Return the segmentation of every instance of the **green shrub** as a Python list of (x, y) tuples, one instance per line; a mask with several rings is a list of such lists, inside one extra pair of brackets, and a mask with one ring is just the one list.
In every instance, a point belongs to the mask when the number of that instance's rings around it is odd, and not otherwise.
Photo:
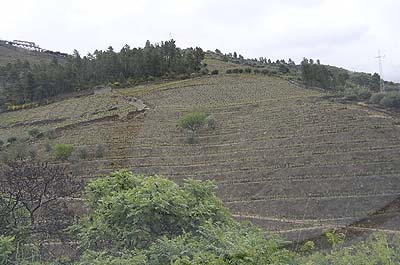
[(4, 144), (4, 141), (0, 139), (0, 146), (1, 148)]
[(126, 254), (115, 256), (110, 255), (106, 252), (98, 252), (89, 250), (84, 253), (79, 263), (72, 263), (78, 265), (144, 265), (148, 264), (147, 257), (140, 253), (134, 253), (136, 255)]
[(245, 68), (244, 72), (249, 74), (253, 71), (252, 70), (251, 68)]
[(239, 69), (237, 68), (236, 68), (232, 70), (232, 73), (236, 73), (235, 74), (239, 73)]
[(372, 92), (367, 89), (363, 89), (358, 92), (358, 96), (360, 100), (368, 100), (370, 99)]
[(219, 74), (219, 70), (213, 70), (211, 73), (211, 75), (218, 75)]
[(381, 105), (387, 108), (400, 108), (400, 93), (398, 92), (388, 92), (390, 93), (386, 93), (384, 97), (381, 99), (380, 104)]
[(263, 69), (262, 71), (261, 69), (261, 74), (268, 75), (270, 73), (268, 69)]
[(279, 72), (283, 73), (281, 74), (285, 74), (289, 73), (289, 69), (286, 65), (280, 64), (279, 67)]
[(94, 154), (96, 158), (100, 158), (104, 157), (105, 149), (106, 149), (104, 145), (100, 144), (98, 144), (95, 146), (94, 153)]
[(182, 128), (187, 129), (188, 129), (194, 132), (195, 131), (204, 125), (205, 122), (207, 117), (206, 113), (198, 111), (194, 111), (196, 112), (190, 112), (183, 116), (179, 122), (179, 124)]
[(62, 160), (67, 160), (71, 155), (74, 150), (74, 146), (71, 144), (56, 144), (54, 150), (55, 148), (55, 155), (57, 159)]
[(232, 74), (232, 69), (227, 69), (226, 72), (226, 74)]
[(254, 72), (254, 74), (259, 74), (260, 72), (260, 70), (259, 69), (255, 69)]
[(358, 264), (362, 265), (389, 264), (399, 264), (400, 260), (400, 237), (396, 235), (392, 236), (388, 236), (383, 233), (375, 233), (362, 242), (355, 243), (350, 246), (343, 246), (343, 244), (339, 245), (339, 247), (334, 247), (328, 251), (321, 251), (315, 252), (310, 255), (303, 256), (299, 256), (299, 261), (295, 264)]
[(27, 144), (26, 144), (22, 142), (16, 142), (8, 147), (6, 151), (2, 153), (2, 160), (5, 161), (11, 161), (24, 159), (28, 158), (30, 154)]
[(57, 136), (56, 131), (53, 129), (49, 129), (45, 134), (48, 139), (52, 140), (56, 138)]
[(40, 131), (38, 128), (33, 128), (29, 130), (28, 131), (28, 135), (33, 137), (34, 138), (38, 137), (38, 134), (39, 136), (41, 132)]
[(384, 93), (374, 93), (370, 98), (369, 102), (373, 104), (380, 104), (381, 99), (382, 100), (385, 95)]
[(239, 74), (240, 73), (243, 73), (243, 69), (238, 69)]
[(283, 248), (279, 240), (271, 235), (266, 239), (263, 231), (250, 224), (243, 224), (236, 221), (215, 193), (216, 186), (211, 181), (184, 180), (183, 185), (178, 185), (172, 181), (158, 176), (137, 176), (126, 170), (114, 172), (108, 178), (100, 178), (91, 182), (86, 188), (86, 197), (88, 205), (92, 210), (75, 228), (84, 253), (80, 265), (131, 264), (218, 264), (222, 265), (235, 264), (292, 264), (293, 256), (289, 250)]
[(360, 101), (369, 100), (371, 96), (371, 92), (367, 89), (359, 87), (357, 88), (346, 88), (344, 92), (345, 99), (347, 100), (356, 101)]
[[(124, 248), (144, 248), (165, 236), (176, 236), (186, 232), (196, 232), (201, 224), (208, 222), (218, 222), (222, 223), (233, 220), (220, 199), (215, 194), (216, 185), (209, 181), (185, 180), (184, 184), (180, 186), (168, 179), (156, 176), (137, 176), (126, 170), (122, 170), (111, 174), (111, 176), (92, 181), (86, 188), (86, 198), (91, 209), (90, 218), (83, 220), (79, 239), (83, 240), (83, 245), (90, 247), (100, 246), (105, 242), (113, 242), (113, 247)], [(98, 227), (102, 229), (92, 229)]]
[(79, 147), (75, 150), (75, 151), (77, 155), (78, 158), (83, 159), (87, 159), (89, 156), (89, 151), (87, 147), (85, 146), (81, 146)]
[(13, 237), (9, 237), (1, 236), (0, 234), (0, 264), (5, 264), (3, 265), (10, 264), (11, 260), (10, 261), (11, 256), (15, 250), (15, 247), (14, 242), (15, 238)]

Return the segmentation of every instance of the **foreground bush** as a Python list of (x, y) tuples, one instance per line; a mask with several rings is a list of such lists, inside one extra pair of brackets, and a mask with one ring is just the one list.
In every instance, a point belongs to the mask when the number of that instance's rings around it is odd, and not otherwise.
[(86, 251), (79, 264), (260, 264), (288, 264), (293, 258), (292, 253), (282, 247), (279, 240), (273, 238), (265, 239), (263, 231), (253, 226), (241, 224), (235, 221), (220, 199), (215, 194), (215, 185), (208, 181), (204, 182), (192, 180), (185, 180), (182, 186), (158, 176), (137, 176), (127, 171), (119, 171), (106, 178), (95, 180), (88, 185), (86, 191), (87, 202), (92, 210), (90, 214), (83, 219), (80, 225), (75, 226), (81, 245)]
[(14, 238), (12, 237), (5, 237), (0, 235), (0, 264), (8, 264), (11, 262), (10, 258), (13, 253), (15, 250), (14, 242)]
[[(209, 182), (202, 182), (191, 180), (186, 181), (182, 188), (173, 182), (163, 178), (155, 176), (146, 177), (142, 176), (136, 176), (127, 171), (118, 171), (107, 178), (96, 180), (87, 185), (86, 197), (93, 212), (82, 224), (80, 236), (85, 246), (96, 249), (96, 246), (104, 246), (108, 249), (110, 243), (115, 248), (144, 248), (164, 236), (172, 237), (180, 235), (184, 232), (195, 232), (199, 226), (207, 221), (218, 222), (225, 222), (231, 218), (221, 202), (214, 193), (215, 186)], [(100, 230), (93, 228), (101, 226)]]
[(311, 265), (328, 264), (335, 264), (339, 265), (350, 264), (368, 265), (387, 264), (400, 264), (400, 236), (394, 236), (390, 237), (382, 233), (375, 233), (369, 237), (366, 241), (358, 243), (346, 247), (342, 244), (334, 245), (330, 251), (324, 252), (315, 252), (310, 255), (303, 257), (299, 257), (297, 264), (307, 264)]

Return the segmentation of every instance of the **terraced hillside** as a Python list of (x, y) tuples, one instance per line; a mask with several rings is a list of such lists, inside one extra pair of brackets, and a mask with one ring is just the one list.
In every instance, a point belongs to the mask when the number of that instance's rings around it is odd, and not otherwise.
[[(56, 142), (70, 143), (91, 147), (100, 142), (107, 146), (106, 156), (101, 159), (91, 158), (72, 165), (74, 172), (82, 177), (95, 177), (121, 167), (127, 167), (138, 173), (160, 174), (179, 182), (184, 178), (208, 179), (215, 180), (219, 187), (218, 193), (238, 218), (252, 221), (268, 230), (281, 234), (292, 240), (299, 240), (319, 235), (323, 230), (350, 225), (359, 221), (364, 227), (384, 229), (391, 232), (400, 229), (397, 221), (400, 215), (398, 210), (381, 211), (400, 196), (400, 163), (398, 157), (400, 150), (400, 121), (397, 117), (372, 110), (362, 106), (335, 103), (325, 99), (320, 92), (303, 89), (278, 78), (246, 74), (212, 76), (120, 90), (104, 95), (93, 95), (88, 98), (71, 99), (69, 103), (62, 102), (31, 110), (26, 110), (0, 115), (1, 135), (21, 135), (34, 126), (58, 128)], [(204, 128), (200, 131), (194, 145), (187, 143), (187, 135), (177, 126), (180, 116), (194, 109), (203, 109), (217, 120), (216, 130)], [(150, 108), (144, 113), (138, 113), (130, 102), (131, 97), (141, 98)], [(49, 116), (54, 115), (63, 119), (50, 122)], [(376, 217), (373, 222), (365, 222), (365, 218), (372, 215)], [(32, 142), (40, 147), (45, 140)], [(41, 149), (39, 154), (46, 156), (45, 151)]]

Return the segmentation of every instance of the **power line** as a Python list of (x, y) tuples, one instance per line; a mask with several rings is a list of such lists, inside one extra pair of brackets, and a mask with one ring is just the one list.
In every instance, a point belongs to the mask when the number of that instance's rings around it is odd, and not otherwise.
[(380, 82), (380, 88), (381, 92), (385, 92), (385, 90), (383, 76), (382, 63), (382, 59), (386, 57), (384, 54), (382, 57), (380, 50), (378, 50), (378, 56), (374, 58), (378, 59), (379, 65)]

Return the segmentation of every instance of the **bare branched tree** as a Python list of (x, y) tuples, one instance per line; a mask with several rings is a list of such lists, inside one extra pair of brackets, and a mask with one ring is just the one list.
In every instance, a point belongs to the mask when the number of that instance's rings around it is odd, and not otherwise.
[(0, 171), (0, 194), (7, 203), (3, 210), (12, 215), (16, 209), (24, 208), (29, 214), (30, 222), (32, 226), (35, 224), (35, 213), (40, 209), (51, 203), (63, 198), (70, 197), (81, 189), (81, 183), (73, 178), (70, 174), (66, 173), (65, 168), (48, 164), (49, 163), (24, 160), (9, 162), (2, 167)]

